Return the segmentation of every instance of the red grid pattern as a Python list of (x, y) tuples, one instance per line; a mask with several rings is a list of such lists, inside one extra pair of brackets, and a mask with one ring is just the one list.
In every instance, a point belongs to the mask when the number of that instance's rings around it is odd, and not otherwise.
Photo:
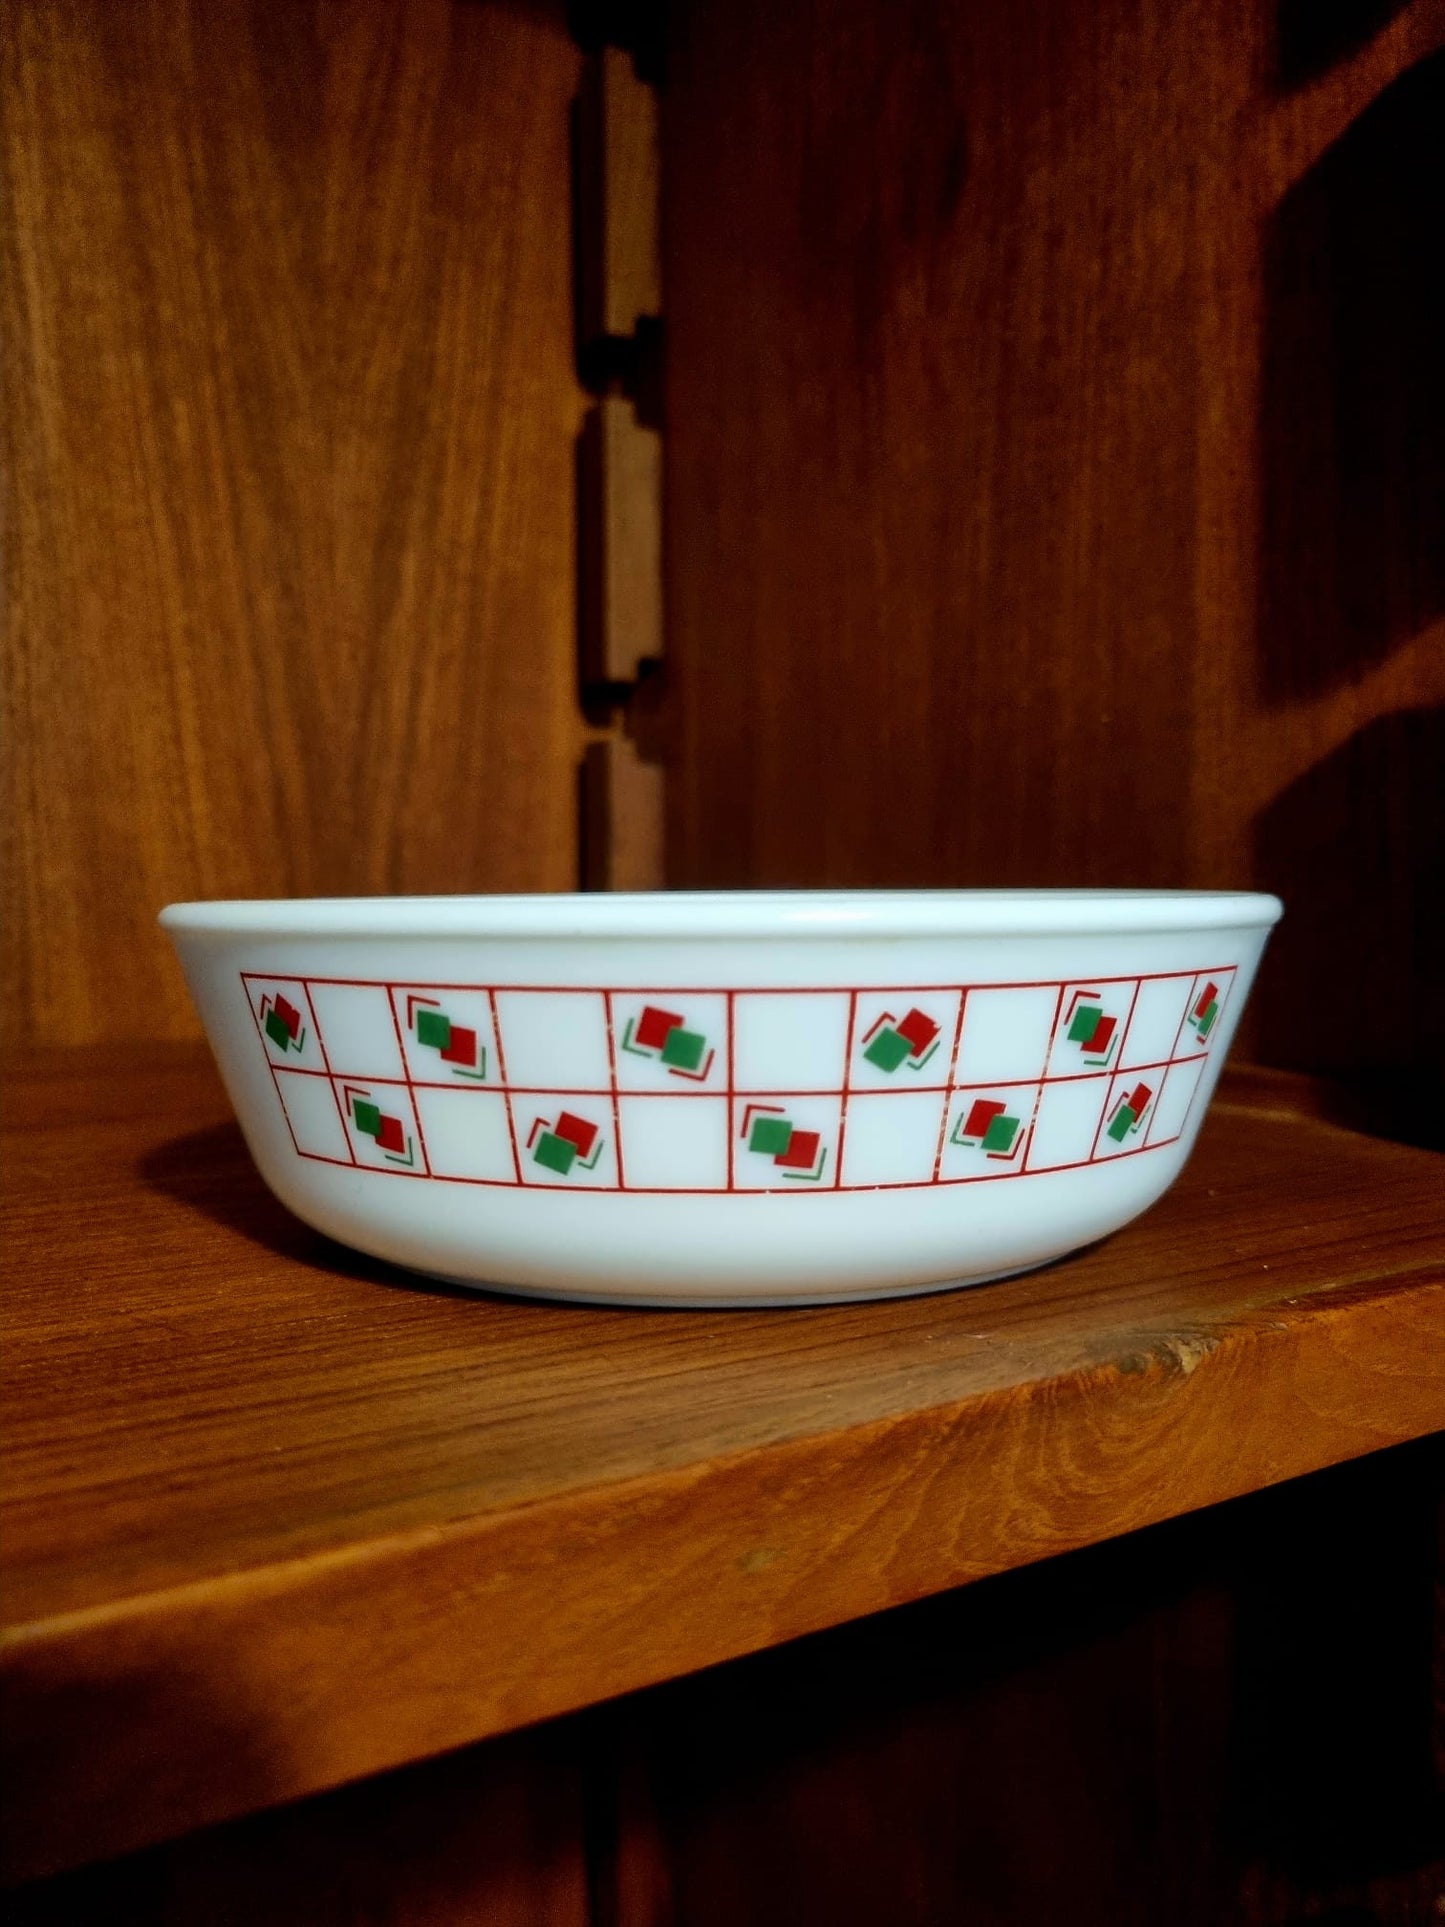
[[(671, 1196), (780, 1191), (783, 1186), (744, 1186), (736, 1183), (736, 1105), (735, 1047), (737, 1000), (751, 996), (838, 997), (841, 986), (825, 986), (811, 992), (793, 986), (677, 988), (393, 983), (381, 980), (305, 977), (245, 971), (239, 973), (291, 1141), (298, 1155), (313, 1161), (420, 1181), (508, 1188), (576, 1190), (574, 1182), (524, 1178), (513, 1098), (571, 1095), (606, 1097), (610, 1104), (618, 1181), (592, 1190)], [(1204, 1065), (1220, 1026), (1205, 1044), (1181, 1051), (1194, 992), (1206, 979), (1216, 979), (1221, 1005), (1228, 999), (1237, 966), (1217, 964), (1199, 969), (1097, 980), (1133, 986), (1119, 1052), (1108, 1069), (1047, 1074), (1064, 1010), (1065, 992), (1080, 979), (962, 985), (866, 986), (851, 990), (841, 1081), (835, 1089), (795, 1091), (748, 1086), (746, 1096), (838, 1100), (841, 1106), (831, 1182), (808, 1190), (788, 1187), (789, 1195), (808, 1196), (837, 1191), (914, 1190), (993, 1182), (1112, 1162), (1173, 1144), (1183, 1136), (1197, 1100), (1201, 1071), (1173, 1134), (1155, 1139), (1154, 1125), (1170, 1069)], [(890, 1088), (850, 1083), (859, 997), (881, 990), (897, 994), (958, 993), (959, 1000), (937, 1144), (930, 1179), (880, 1184), (843, 1180), (848, 1098), (890, 1096)], [(433, 1171), (414, 1091), (459, 1088), (453, 1082), (412, 1077), (397, 1009), (397, 996), (416, 991), (440, 994), (463, 992), (485, 995), (491, 1014), (497, 1077), (474, 1087), (505, 1099), (513, 1174), (510, 1178), (455, 1177)], [(619, 1086), (613, 1004), (619, 998), (667, 999), (685, 1004), (690, 996), (716, 996), (726, 999), (725, 1084), (710, 1088), (641, 1090)], [(513, 1084), (509, 1080), (497, 996), (509, 991), (602, 999), (610, 1076), (607, 1086)], [(651, 1186), (626, 1183), (618, 1096), (634, 1100), (725, 1102), (728, 1116), (726, 1183), (713, 1186)], [(1056, 989), (1055, 1011), (1042, 1063), (1035, 1075), (961, 1086), (955, 1077), (971, 991)], [(1005, 1171), (947, 1176), (941, 1166), (957, 1095), (1033, 1088), (1035, 1093), (1020, 1154)], [(322, 986), (380, 990), (386, 995), (403, 1077), (338, 1072), (331, 1062), (311, 991)], [(339, 1087), (349, 1077), (366, 1085), (407, 1090), (421, 1156), (420, 1169), (365, 1164), (355, 1154)], [(1099, 1085), (1099, 1111), (1089, 1155), (1067, 1163), (1030, 1166), (1030, 1155), (1044, 1091), (1053, 1086), (1089, 1082)], [(278, 985), (299, 986), (306, 1001), (323, 1068), (277, 1064), (267, 1045), (259, 1011), (259, 998)], [(1126, 1056), (1141, 987), (1156, 981), (1191, 985), (1169, 1057), (1119, 1070)], [(301, 1148), (282, 1094), (278, 1070), (289, 1077), (324, 1079), (330, 1087), (348, 1154), (344, 1159)], [(1131, 1080), (1154, 1076), (1154, 1104), (1139, 1144), (1101, 1156), (1098, 1146), (1111, 1110), (1110, 1095), (1120, 1074)]]

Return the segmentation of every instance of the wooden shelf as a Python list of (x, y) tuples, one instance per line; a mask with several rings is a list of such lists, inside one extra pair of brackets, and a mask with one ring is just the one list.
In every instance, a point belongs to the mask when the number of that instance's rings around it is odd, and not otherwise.
[(429, 1286), (344, 1251), (293, 1221), (259, 1184), (209, 1064), (182, 1048), (52, 1056), (12, 1080), (4, 1125), (10, 1282), (4, 1310), (7, 1874), (41, 1874), (431, 1754), (1436, 1430), (1445, 1424), (1445, 1185), (1438, 1157), (1350, 1134), (1304, 1111), (1295, 1083), (1256, 1075), (1227, 1085), (1191, 1167), (1170, 1196), (1135, 1226), (1061, 1266), (978, 1290), (873, 1306), (755, 1314), (625, 1312), (526, 1304)]

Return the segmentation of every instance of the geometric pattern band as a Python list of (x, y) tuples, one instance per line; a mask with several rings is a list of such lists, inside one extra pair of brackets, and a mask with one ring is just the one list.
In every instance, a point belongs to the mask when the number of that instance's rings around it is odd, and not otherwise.
[(1226, 1022), (1238, 967), (1228, 966), (1026, 983), (729, 988), (404, 983), (247, 971), (240, 978), (292, 1144), (301, 1158), (424, 1182), (670, 1194), (769, 1191), (811, 1196), (838, 1190), (908, 1190), (1003, 1181), (1142, 1155), (1178, 1141), (1191, 1124)]

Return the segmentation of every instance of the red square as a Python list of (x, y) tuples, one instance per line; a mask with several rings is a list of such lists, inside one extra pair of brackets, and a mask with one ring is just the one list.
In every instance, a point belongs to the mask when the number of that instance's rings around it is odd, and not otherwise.
[(1192, 1014), (1197, 1020), (1201, 1020), (1218, 993), (1218, 985), (1211, 981), (1206, 987), (1195, 1006)]
[(671, 1031), (684, 1023), (684, 1017), (652, 1006), (646, 1006), (638, 1019), (635, 1035), (635, 1042), (645, 1049), (662, 1050)]
[(452, 1024), (449, 1045), (440, 1052), (440, 1057), (445, 1061), (471, 1067), (477, 1064), (477, 1035), (476, 1030)]
[(1106, 1015), (1101, 1017), (1092, 1034), (1081, 1046), (1087, 1053), (1100, 1055), (1107, 1054), (1117, 1023), (1116, 1017)]
[(1126, 1100), (1130, 1108), (1134, 1113), (1136, 1118), (1140, 1117), (1150, 1101), (1152, 1096), (1152, 1090), (1147, 1084), (1140, 1082), (1134, 1089)]
[(572, 1143), (576, 1148), (580, 1157), (585, 1160), (589, 1155), (598, 1137), (598, 1128), (595, 1124), (564, 1111), (559, 1116), (553, 1128), (554, 1134)]
[(982, 1137), (995, 1117), (1003, 1114), (1006, 1108), (1005, 1103), (996, 1100), (980, 1099), (972, 1103), (965, 1122), (963, 1136), (968, 1137)]
[(297, 1036), (301, 1020), (299, 1011), (283, 996), (277, 994), (273, 1005), (293, 1039)]
[(896, 1026), (898, 1033), (906, 1039), (911, 1048), (911, 1055), (918, 1056), (924, 1052), (938, 1035), (938, 1025), (922, 1011), (913, 1007)]
[(406, 1144), (402, 1123), (397, 1117), (382, 1115), (376, 1141), (379, 1147), (384, 1151), (405, 1154)]
[(785, 1151), (775, 1157), (775, 1162), (779, 1167), (812, 1171), (817, 1163), (820, 1143), (820, 1133), (816, 1131), (799, 1131), (795, 1130)]

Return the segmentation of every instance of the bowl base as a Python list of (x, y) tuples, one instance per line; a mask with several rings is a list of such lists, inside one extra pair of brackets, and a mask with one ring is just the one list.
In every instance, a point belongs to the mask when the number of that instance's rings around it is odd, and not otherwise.
[(413, 1267), (400, 1267), (453, 1287), (490, 1294), (562, 1304), (620, 1308), (687, 1310), (795, 1309), (852, 1304), (941, 1293), (1010, 1278), (1057, 1262), (1065, 1253), (1032, 1264), (933, 1281), (874, 1285), (850, 1291), (797, 1293), (782, 1287), (739, 1293), (644, 1289), (612, 1292), (585, 1288), (538, 1286), (474, 1279)]

